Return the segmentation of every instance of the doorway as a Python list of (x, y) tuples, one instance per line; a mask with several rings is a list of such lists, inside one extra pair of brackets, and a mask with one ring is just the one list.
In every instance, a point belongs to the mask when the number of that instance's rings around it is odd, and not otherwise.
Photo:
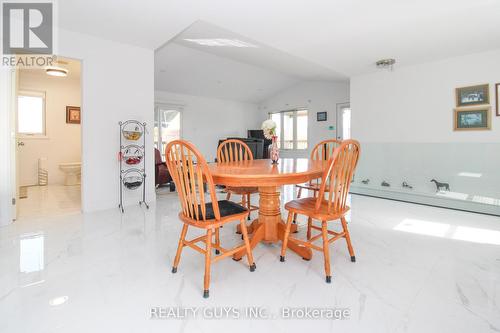
[(81, 206), (81, 101), (81, 63), (77, 60), (59, 57), (55, 66), (46, 68), (28, 69), (23, 68), (18, 70), (15, 117), (16, 139), (16, 173), (18, 193), (17, 208), (17, 219), (36, 217), (42, 217), (81, 212)]
[(340, 140), (346, 140), (351, 138), (351, 110), (350, 103), (342, 103), (338, 104), (337, 103), (336, 117), (337, 139)]

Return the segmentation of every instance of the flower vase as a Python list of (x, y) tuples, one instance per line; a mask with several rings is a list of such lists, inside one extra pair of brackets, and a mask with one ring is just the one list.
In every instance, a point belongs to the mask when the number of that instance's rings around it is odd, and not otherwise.
[(278, 137), (276, 136), (272, 136), (272, 142), (270, 146), (269, 147), (269, 154), (271, 161), (272, 159), (272, 164), (277, 164), (279, 159), (279, 152), (278, 143), (277, 141)]

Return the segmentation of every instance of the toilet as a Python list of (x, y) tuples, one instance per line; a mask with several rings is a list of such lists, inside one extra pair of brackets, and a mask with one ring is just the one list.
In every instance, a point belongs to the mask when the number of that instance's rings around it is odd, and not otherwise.
[(61, 171), (65, 173), (65, 185), (67, 186), (72, 185), (76, 185), (80, 184), (81, 178), (81, 162), (74, 162), (72, 163), (63, 163), (59, 164), (59, 167)]

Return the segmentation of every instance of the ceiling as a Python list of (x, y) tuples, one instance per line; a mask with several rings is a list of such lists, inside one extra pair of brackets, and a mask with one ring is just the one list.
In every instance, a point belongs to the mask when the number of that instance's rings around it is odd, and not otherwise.
[(155, 51), (155, 89), (180, 93), (257, 103), (302, 80), (348, 80), (345, 76), (334, 72), (329, 69), (291, 55), (203, 21), (197, 21), (160, 48)]
[(259, 0), (245, 1), (223, 0), (153, 0), (131, 1), (109, 0), (65, 0), (58, 2), (59, 23), (64, 28), (152, 49), (157, 49), (199, 20), (210, 23), (298, 58), (349, 77), (358, 74), (373, 71), (375, 61), (382, 58), (392, 57), (397, 59), (399, 65), (407, 65), (500, 48), (500, 0), (337, 0)]
[[(224, 57), (234, 60), (288, 75), (304, 80), (347, 80), (347, 76), (335, 72), (330, 69), (284, 52), (272, 47), (233, 32), (203, 21), (197, 21), (170, 41), (184, 46), (213, 54), (217, 56)], [(201, 45), (191, 41), (207, 40), (210, 42), (213, 38), (235, 41), (242, 41), (251, 47), (211, 46)]]
[(155, 90), (160, 90), (186, 94), (255, 103), (259, 102), (275, 94), (279, 91), (298, 82), (296, 78), (280, 73), (268, 70), (261, 67), (251, 65), (183, 46), (176, 43), (170, 43), (155, 53)]

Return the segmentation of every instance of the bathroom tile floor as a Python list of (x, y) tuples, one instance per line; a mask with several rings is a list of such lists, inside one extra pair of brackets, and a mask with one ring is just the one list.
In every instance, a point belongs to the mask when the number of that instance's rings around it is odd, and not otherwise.
[[(209, 299), (202, 298), (203, 272), (203, 257), (193, 250), (185, 249), (176, 275), (170, 272), (181, 227), (177, 216), (179, 205), (176, 193), (161, 195), (149, 210), (132, 205), (122, 214), (116, 209), (92, 213), (76, 214), (46, 218), (23, 218), (11, 225), (0, 229), (0, 332), (235, 332), (500, 332), (500, 218), (359, 196), (352, 196), (349, 224), (357, 259), (356, 263), (350, 262), (344, 241), (336, 242), (331, 248), (333, 275), (331, 284), (324, 283), (323, 257), (316, 251), (311, 261), (305, 261), (290, 252), (285, 263), (279, 261), (280, 246), (260, 244), (253, 250), (258, 269), (251, 274), (243, 261), (223, 260), (213, 265)], [(350, 309), (350, 318), (342, 320), (301, 318), (287, 319), (282, 312), (284, 308)], [(165, 320), (151, 319), (151, 309), (156, 307), (180, 309), (195, 308), (199, 310), (194, 317), (181, 310)], [(223, 243), (234, 244), (242, 240), (234, 232), (234, 226), (223, 227), (221, 238)], [(251, 320), (243, 310), (259, 306), (265, 316)], [(232, 311), (225, 319), (210, 319), (223, 313), (222, 307), (241, 312), (238, 319)], [(282, 203), (293, 196), (293, 191), (286, 189), (282, 195)], [(298, 235), (305, 236), (303, 226)], [(200, 233), (190, 232), (191, 237)]]
[(50, 185), (46, 186), (31, 186), (27, 187), (28, 194), (27, 198), (19, 199), (18, 219), (37, 217), (48, 217), (73, 213), (79, 213), (81, 210), (81, 186), (79, 185), (70, 186), (60, 185)]

